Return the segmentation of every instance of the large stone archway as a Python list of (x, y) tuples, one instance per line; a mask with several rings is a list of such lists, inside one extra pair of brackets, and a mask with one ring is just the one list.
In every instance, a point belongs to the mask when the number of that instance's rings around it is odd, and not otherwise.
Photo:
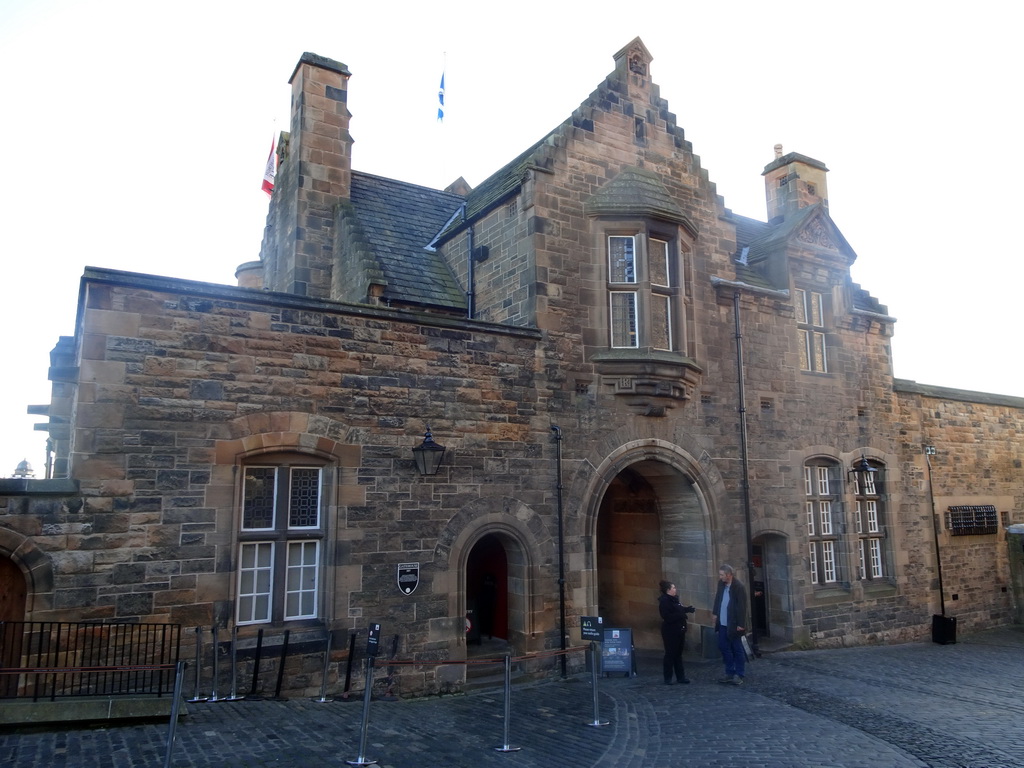
[(653, 439), (623, 446), (597, 468), (587, 490), (586, 515), (587, 533), (592, 543), (590, 598), (607, 625), (632, 627), (637, 647), (660, 648), (660, 618), (657, 611), (658, 581), (665, 578), (676, 583), (682, 600), (701, 609), (694, 619), (708, 621), (716, 571), (711, 507), (705, 488), (721, 484), (717, 474), (711, 477), (702, 465), (680, 447)]
[(711, 542), (700, 497), (693, 489), (693, 483), (676, 469), (663, 462), (644, 460), (630, 465), (619, 472), (606, 489), (599, 508), (595, 541), (599, 612), (608, 626), (632, 627), (636, 647), (655, 648), (660, 647), (660, 619), (657, 608), (658, 583), (662, 578), (675, 582), (685, 604), (701, 604), (707, 601), (707, 574), (711, 566)]

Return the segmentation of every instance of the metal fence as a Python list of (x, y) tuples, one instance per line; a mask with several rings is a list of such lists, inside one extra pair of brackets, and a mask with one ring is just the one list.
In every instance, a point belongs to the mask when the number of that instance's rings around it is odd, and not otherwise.
[(180, 624), (57, 622), (0, 622), (0, 698), (29, 698), (34, 700), (78, 696), (109, 696), (135, 694), (170, 695), (173, 691), (176, 665), (179, 659), (181, 635)]

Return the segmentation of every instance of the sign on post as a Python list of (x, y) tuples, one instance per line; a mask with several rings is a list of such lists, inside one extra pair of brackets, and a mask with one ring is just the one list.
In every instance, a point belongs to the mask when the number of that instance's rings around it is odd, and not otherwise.
[(602, 617), (593, 617), (583, 616), (581, 619), (580, 630), (582, 640), (603, 641), (602, 627), (603, 621)]
[(366, 653), (370, 658), (378, 656), (381, 631), (381, 626), (379, 623), (369, 624), (367, 647)]

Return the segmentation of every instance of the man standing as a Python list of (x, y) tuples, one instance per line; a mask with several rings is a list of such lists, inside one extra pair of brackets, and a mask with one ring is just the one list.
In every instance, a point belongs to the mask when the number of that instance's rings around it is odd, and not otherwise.
[(743, 684), (746, 658), (741, 639), (745, 633), (746, 595), (743, 585), (735, 579), (733, 567), (724, 563), (719, 570), (720, 581), (718, 586), (713, 608), (713, 616), (718, 644), (725, 666), (725, 677), (718, 682), (737, 685)]

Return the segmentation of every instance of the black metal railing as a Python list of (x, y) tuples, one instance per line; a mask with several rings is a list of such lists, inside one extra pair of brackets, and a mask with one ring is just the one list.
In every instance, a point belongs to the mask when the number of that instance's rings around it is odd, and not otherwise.
[(142, 694), (165, 695), (173, 692), (176, 665), (180, 654), (181, 630), (178, 624), (63, 622), (0, 622), (0, 698), (54, 699), (58, 697)]

